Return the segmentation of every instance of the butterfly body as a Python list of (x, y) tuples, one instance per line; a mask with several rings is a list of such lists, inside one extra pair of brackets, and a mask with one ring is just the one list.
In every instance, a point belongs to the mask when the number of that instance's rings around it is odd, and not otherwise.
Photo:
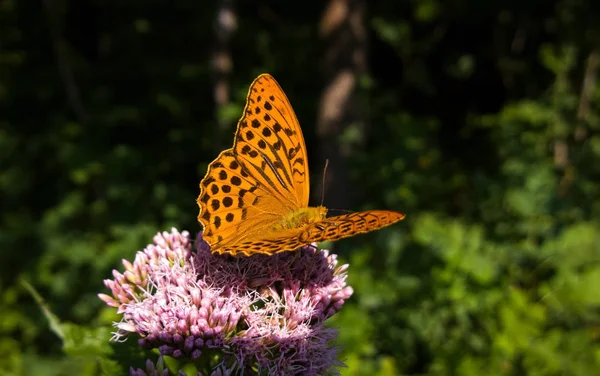
[(272, 228), (273, 231), (286, 230), (303, 227), (307, 225), (321, 221), (326, 218), (327, 210), (324, 206), (319, 206), (317, 207), (311, 207), (301, 208), (293, 211), (288, 214), (278, 223)]
[(375, 230), (404, 219), (404, 214), (387, 210), (375, 210), (348, 214), (327, 218), (327, 210), (324, 206), (309, 207), (309, 175), (306, 149), (301, 129), (288, 99), (272, 76), (264, 74), (255, 79), (250, 87), (243, 116), (238, 123), (233, 147), (224, 151), (210, 164), (207, 172), (200, 184), (200, 194), (197, 200), (200, 210), (198, 218), (204, 229), (203, 238), (211, 247), (212, 252), (232, 255), (273, 254), (285, 251), (291, 251), (313, 242), (339, 239)]

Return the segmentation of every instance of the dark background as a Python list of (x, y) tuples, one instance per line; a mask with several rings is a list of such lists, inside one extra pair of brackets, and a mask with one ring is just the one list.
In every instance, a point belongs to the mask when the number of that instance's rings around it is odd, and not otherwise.
[[(600, 131), (598, 68), (600, 56), (600, 12), (592, 0), (536, 1), (311, 1), (129, 1), (0, 1), (0, 305), (0, 368), (8, 375), (99, 374), (98, 354), (119, 359), (105, 344), (110, 323), (118, 317), (95, 296), (123, 258), (130, 259), (159, 231), (175, 228), (198, 232), (196, 196), (208, 163), (230, 145), (249, 85), (258, 74), (269, 71), (285, 90), (302, 124), (310, 161), (314, 206), (320, 202), (324, 163), (329, 158), (324, 205), (339, 211), (379, 208), (406, 212), (406, 220), (387, 229), (327, 245), (347, 263), (355, 295), (332, 321), (339, 329), (346, 375), (593, 375), (600, 369)], [(82, 338), (99, 338), (92, 356), (72, 351), (76, 347), (53, 332), (41, 308), (45, 307)], [(42, 307), (23, 282), (29, 282), (46, 302)], [(123, 367), (143, 365), (143, 360), (118, 360)]]

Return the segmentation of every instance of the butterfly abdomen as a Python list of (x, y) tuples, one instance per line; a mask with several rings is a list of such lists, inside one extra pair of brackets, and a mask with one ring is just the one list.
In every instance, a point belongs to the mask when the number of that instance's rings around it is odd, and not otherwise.
[(322, 206), (317, 207), (310, 207), (302, 208), (295, 210), (291, 212), (281, 219), (281, 221), (274, 225), (272, 229), (276, 231), (277, 230), (287, 230), (292, 229), (299, 228), (312, 223), (318, 222), (324, 219), (327, 213), (327, 209)]

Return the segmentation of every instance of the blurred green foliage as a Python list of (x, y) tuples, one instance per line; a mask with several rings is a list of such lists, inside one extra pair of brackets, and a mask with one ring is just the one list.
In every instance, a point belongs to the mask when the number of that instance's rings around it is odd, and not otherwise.
[[(333, 322), (339, 329), (346, 375), (596, 375), (600, 369), (600, 269), (600, 117), (597, 66), (600, 10), (592, 0), (532, 1), (519, 3), (434, 0), (395, 2), (368, 3), (369, 75), (361, 80), (370, 126), (363, 136), (364, 146), (349, 157), (356, 200), (349, 209), (388, 208), (407, 212), (407, 220), (386, 230), (336, 243), (332, 248), (351, 264), (349, 281), (356, 293)], [(320, 73), (326, 44), (319, 43), (318, 24), (325, 6), (320, 3), (238, 2), (239, 28), (232, 41), (232, 104), (218, 110), (214, 104), (210, 60), (214, 43), (214, 8), (203, 2), (108, 2), (47, 0), (42, 8), (25, 1), (0, 1), (0, 347), (0, 368), (8, 375), (124, 374), (130, 365), (143, 367), (145, 357), (132, 342), (108, 345), (110, 325), (118, 316), (96, 297), (113, 268), (149, 242), (155, 232), (172, 227), (197, 231), (197, 183), (222, 146), (228, 146), (249, 84), (263, 70), (274, 74), (289, 96), (302, 123), (313, 168), (313, 182), (320, 176), (314, 120), (324, 80)], [(231, 132), (219, 132), (218, 120), (229, 122)]]

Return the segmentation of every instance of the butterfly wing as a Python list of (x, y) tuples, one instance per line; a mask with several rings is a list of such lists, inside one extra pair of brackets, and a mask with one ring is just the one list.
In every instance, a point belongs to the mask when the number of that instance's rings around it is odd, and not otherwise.
[(236, 242), (261, 231), (267, 234), (269, 228), (279, 221), (286, 213), (286, 208), (279, 204), (278, 198), (267, 191), (250, 175), (238, 160), (234, 152), (230, 149), (222, 152), (209, 166), (207, 174), (200, 183), (201, 192), (197, 200), (200, 210), (198, 218), (204, 228), (203, 237), (215, 252), (222, 245), (235, 245)]
[(263, 74), (256, 79), (250, 87), (243, 116), (238, 123), (233, 148), (223, 151), (209, 166), (207, 173), (200, 183), (201, 192), (197, 200), (200, 210), (198, 218), (204, 229), (203, 238), (210, 244), (213, 251), (221, 253), (224, 247), (235, 249), (240, 242), (271, 235), (272, 227), (282, 220), (284, 216), (293, 211), (308, 205), (309, 183), (306, 150), (301, 130), (294, 112), (287, 98), (275, 80), (269, 74)]
[(383, 210), (372, 210), (331, 217), (308, 225), (299, 229), (292, 229), (279, 233), (255, 238), (251, 237), (239, 242), (233, 247), (226, 246), (220, 249), (218, 253), (242, 254), (247, 256), (260, 253), (270, 255), (284, 251), (295, 250), (301, 247), (314, 242), (331, 241), (353, 236), (357, 234), (370, 232), (388, 226), (404, 219), (405, 215), (399, 212)]
[(292, 210), (308, 206), (309, 196), (309, 179), (306, 149), (302, 132), (296, 116), (285, 94), (273, 77), (268, 74), (262, 74), (251, 84), (243, 117), (239, 121), (234, 143), (233, 149), (240, 162), (265, 190), (269, 191), (280, 199), (281, 203)]
[(306, 228), (304, 230), (300, 236), (302, 241), (307, 241), (308, 243), (326, 241), (331, 241), (353, 236), (357, 234), (370, 232), (390, 225), (405, 219), (405, 214), (399, 212), (387, 210), (371, 210), (330, 217), (318, 222), (313, 223)]

